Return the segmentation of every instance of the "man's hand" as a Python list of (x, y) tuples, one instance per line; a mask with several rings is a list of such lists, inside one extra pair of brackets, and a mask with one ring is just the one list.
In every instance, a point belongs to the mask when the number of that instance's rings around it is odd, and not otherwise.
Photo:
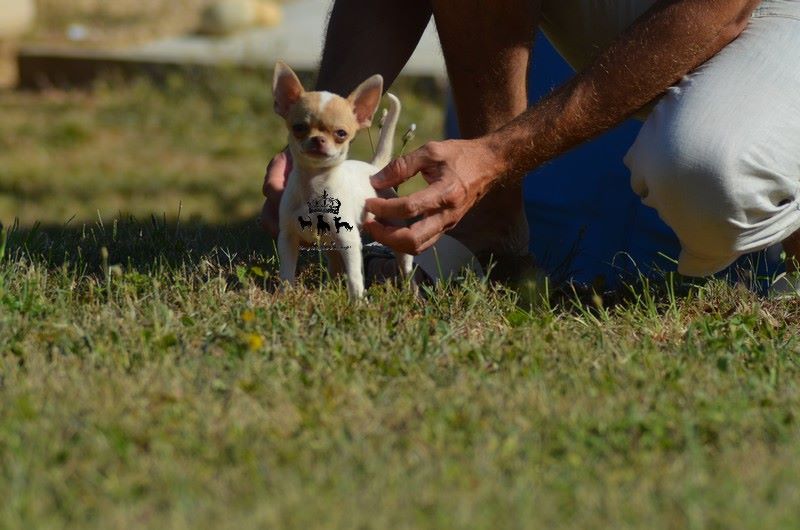
[(260, 221), (262, 228), (273, 238), (277, 237), (279, 230), (279, 207), (282, 194), (285, 188), (288, 176), (292, 169), (292, 158), (287, 148), (275, 156), (270, 162), (267, 168), (262, 189), (263, 194), (266, 198), (261, 214)]
[(367, 200), (366, 209), (380, 219), (405, 220), (422, 217), (408, 227), (384, 224), (376, 220), (366, 222), (364, 226), (373, 238), (397, 251), (417, 255), (435, 243), (444, 232), (455, 226), (472, 206), (488, 191), (505, 169), (501, 160), (495, 155), (496, 151), (483, 139), (470, 140), (456, 140), (429, 143), (418, 150), (393, 161), (384, 169), (372, 178), (372, 184), (378, 190), (396, 186), (418, 173), (422, 174), (430, 186), (406, 197), (387, 199), (376, 198)]

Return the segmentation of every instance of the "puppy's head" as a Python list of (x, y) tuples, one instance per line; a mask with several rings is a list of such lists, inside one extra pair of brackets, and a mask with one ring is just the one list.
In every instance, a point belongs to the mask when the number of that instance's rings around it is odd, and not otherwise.
[(289, 133), (289, 144), (292, 154), (300, 165), (322, 168), (334, 166), (347, 158), (350, 143), (358, 130), (369, 126), (381, 99), (383, 84), (382, 77), (378, 75), (372, 76), (361, 84), (346, 98), (327, 92), (305, 91), (296, 74), (284, 63), (278, 62), (275, 67), (273, 90), (275, 110), (286, 122)]

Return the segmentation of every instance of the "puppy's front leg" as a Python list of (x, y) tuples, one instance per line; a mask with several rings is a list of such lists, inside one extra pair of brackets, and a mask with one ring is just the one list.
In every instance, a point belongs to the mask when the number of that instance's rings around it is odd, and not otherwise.
[(347, 286), (351, 299), (358, 299), (362, 297), (364, 293), (363, 265), (360, 244), (360, 240), (356, 241), (347, 248), (343, 248), (339, 251), (343, 262), (346, 275)]
[(396, 261), (399, 270), (404, 279), (410, 279), (413, 285), (413, 277), (412, 273), (413, 269), (413, 256), (399, 252), (393, 251)]
[(281, 230), (278, 237), (278, 250), (280, 262), (279, 275), (281, 281), (293, 284), (295, 280), (297, 263), (299, 252), (299, 239), (291, 234), (286, 230)]

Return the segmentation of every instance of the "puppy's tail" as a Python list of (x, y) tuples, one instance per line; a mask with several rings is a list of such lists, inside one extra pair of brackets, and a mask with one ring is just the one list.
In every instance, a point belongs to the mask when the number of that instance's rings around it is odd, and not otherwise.
[(398, 98), (391, 93), (387, 93), (386, 96), (389, 100), (389, 107), (384, 124), (381, 130), (374, 157), (371, 163), (375, 166), (382, 169), (393, 159), (393, 143), (397, 125), (401, 109), (401, 104)]

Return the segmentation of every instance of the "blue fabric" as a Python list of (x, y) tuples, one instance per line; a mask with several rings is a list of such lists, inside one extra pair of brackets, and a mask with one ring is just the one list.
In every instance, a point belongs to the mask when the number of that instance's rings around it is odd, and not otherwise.
[[(594, 283), (601, 280), (606, 287), (614, 287), (620, 280), (642, 273), (649, 276), (675, 270), (680, 244), (673, 232), (658, 216), (656, 211), (642, 204), (630, 187), (630, 175), (622, 160), (642, 125), (639, 121), (629, 120), (598, 138), (574, 149), (556, 160), (529, 174), (524, 182), (524, 195), (531, 236), (530, 249), (540, 267), (556, 281), (573, 280), (584, 283)], [(535, 44), (535, 53), (529, 83), (529, 99), (533, 103), (575, 74), (540, 33)], [(755, 262), (758, 274), (765, 277), (776, 272), (777, 258), (774, 251), (744, 258), (736, 265)], [(448, 113), (447, 132), (450, 137), (458, 137), (457, 121), (451, 105)]]

